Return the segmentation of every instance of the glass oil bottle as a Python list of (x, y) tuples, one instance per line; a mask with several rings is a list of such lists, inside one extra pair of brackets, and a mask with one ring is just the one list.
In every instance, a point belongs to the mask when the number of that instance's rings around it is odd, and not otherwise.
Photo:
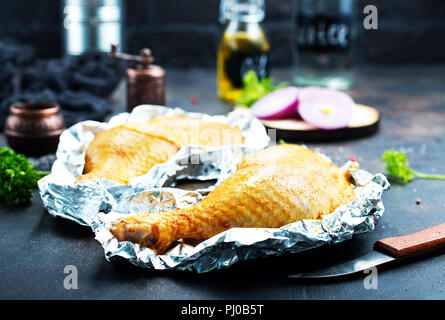
[(260, 79), (269, 76), (269, 54), (270, 46), (265, 34), (260, 24), (264, 17), (264, 0), (221, 0), (221, 19), (225, 22), (226, 27), (218, 48), (217, 63), (217, 81), (218, 95), (221, 99), (233, 104), (241, 95), (243, 84), (243, 78), (246, 73), (251, 70), (255, 71)]
[(320, 86), (340, 90), (347, 90), (353, 85), (354, 79), (353, 69), (355, 58), (356, 24), (356, 0), (295, 0), (295, 17), (296, 37), (294, 43), (294, 83), (299, 86)]

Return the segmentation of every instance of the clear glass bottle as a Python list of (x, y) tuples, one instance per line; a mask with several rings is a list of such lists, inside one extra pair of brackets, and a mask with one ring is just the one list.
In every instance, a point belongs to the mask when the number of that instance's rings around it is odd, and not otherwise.
[(319, 86), (342, 90), (350, 88), (353, 84), (353, 68), (355, 57), (355, 49), (356, 29), (355, 25), (356, 5), (356, 0), (296, 0), (294, 17), (296, 29), (296, 38), (294, 44), (294, 81), (297, 86)]
[(228, 102), (233, 103), (238, 99), (241, 93), (243, 84), (242, 80), (247, 71), (254, 70), (260, 78), (269, 76), (269, 58), (268, 53), (270, 49), (270, 45), (262, 28), (260, 23), (264, 18), (264, 0), (222, 0), (220, 11), (222, 20), (226, 24), (224, 32), (218, 48), (217, 61), (217, 82), (218, 96), (222, 99)]

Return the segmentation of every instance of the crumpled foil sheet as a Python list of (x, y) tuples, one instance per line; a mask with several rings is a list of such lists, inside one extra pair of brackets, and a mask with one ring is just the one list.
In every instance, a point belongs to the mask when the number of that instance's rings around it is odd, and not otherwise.
[[(38, 183), (40, 194), (44, 205), (51, 215), (65, 218), (88, 227), (99, 212), (108, 213), (119, 206), (122, 200), (150, 189), (174, 185), (178, 180), (189, 178), (203, 181), (217, 179), (218, 184), (235, 166), (233, 159), (239, 158), (243, 155), (265, 148), (270, 140), (263, 125), (259, 121), (244, 110), (236, 110), (224, 116), (210, 116), (206, 114), (185, 112), (181, 109), (150, 105), (137, 106), (131, 113), (122, 113), (115, 116), (108, 122), (87, 121), (81, 122), (69, 128), (61, 135), (58, 149), (56, 154), (57, 158), (52, 167), (51, 174), (41, 179)], [(237, 126), (243, 131), (244, 145), (218, 147), (214, 148), (189, 145), (179, 150), (177, 154), (166, 163), (154, 166), (147, 174), (136, 178), (124, 185), (108, 180), (75, 182), (76, 178), (82, 174), (86, 149), (97, 133), (128, 122), (143, 122), (161, 116), (170, 116), (181, 115)]]
[[(196, 204), (236, 169), (236, 165), (242, 157), (264, 148), (269, 144), (270, 139), (261, 123), (242, 110), (237, 110), (225, 116), (212, 117), (204, 114), (188, 113), (182, 110), (149, 105), (136, 107), (132, 113), (119, 114), (106, 123), (91, 121), (81, 122), (66, 130), (61, 136), (56, 160), (52, 168), (52, 173), (39, 181), (40, 192), (44, 205), (52, 215), (63, 217), (92, 228), (103, 247), (107, 260), (124, 259), (138, 266), (161, 270), (186, 270), (201, 273), (228, 267), (239, 261), (274, 255), (294, 253), (328, 244), (335, 244), (352, 238), (353, 234), (373, 231), (384, 210), (381, 196), (390, 185), (383, 174), (374, 175), (359, 169), (356, 164), (349, 162), (342, 169), (349, 171), (354, 181), (356, 199), (350, 203), (342, 206), (321, 220), (305, 220), (293, 223), (278, 229), (250, 228), (233, 228), (200, 243), (180, 242), (165, 254), (157, 255), (150, 249), (128, 242), (120, 242), (110, 233), (109, 228), (114, 222), (127, 215), (145, 212), (158, 212)], [(236, 125), (242, 129), (245, 140), (244, 145), (209, 148), (197, 146), (185, 146), (171, 159), (165, 163), (154, 166), (147, 174), (134, 179), (128, 184), (122, 185), (108, 180), (73, 183), (83, 170), (86, 147), (98, 132), (131, 121), (146, 121), (158, 116), (181, 114)], [(174, 188), (175, 183), (184, 178), (200, 180), (217, 180), (215, 184), (207, 188), (190, 191)]]
[(128, 242), (120, 242), (113, 236), (109, 230), (113, 223), (130, 214), (136, 214), (144, 212), (157, 212), (181, 207), (188, 207), (200, 201), (210, 190), (187, 191), (173, 188), (148, 188), (139, 193), (135, 193), (121, 201), (112, 212), (107, 214), (101, 213), (95, 217), (91, 226), (96, 235), (96, 239), (102, 244), (107, 260), (124, 259), (137, 266), (161, 270), (186, 270), (202, 273), (217, 269), (226, 268), (239, 261), (263, 257), (295, 253), (328, 244), (335, 244), (350, 239), (355, 234), (373, 231), (385, 208), (381, 200), (383, 192), (390, 187), (385, 175), (379, 174), (373, 175), (358, 168), (356, 163), (348, 162), (342, 169), (349, 171), (354, 182), (355, 200), (338, 208), (334, 212), (320, 220), (305, 220), (293, 223), (278, 229), (252, 228), (232, 228), (198, 244), (180, 242), (165, 254), (157, 255), (150, 249)]

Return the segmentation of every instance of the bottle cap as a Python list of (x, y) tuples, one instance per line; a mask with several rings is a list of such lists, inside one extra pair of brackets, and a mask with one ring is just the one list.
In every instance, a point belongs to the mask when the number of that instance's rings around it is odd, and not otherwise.
[(265, 7), (264, 0), (222, 0), (220, 6), (220, 22), (223, 23), (228, 20), (236, 20), (244, 22), (259, 22), (263, 20), (265, 16)]

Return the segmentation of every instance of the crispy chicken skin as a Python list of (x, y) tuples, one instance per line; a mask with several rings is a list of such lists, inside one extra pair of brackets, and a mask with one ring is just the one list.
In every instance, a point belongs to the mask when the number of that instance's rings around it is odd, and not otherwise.
[(189, 208), (171, 211), (130, 216), (120, 220), (111, 227), (111, 231), (119, 241), (130, 241), (152, 249), (159, 254), (164, 253), (174, 241), (183, 238), (206, 239), (231, 228), (242, 227), (277, 228), (302, 219), (317, 219), (332, 212), (338, 207), (352, 200), (354, 196), (353, 188), (343, 172), (329, 161), (308, 149), (295, 145), (283, 145), (269, 148), (247, 157), (241, 163), (238, 170), (232, 174), (199, 203)]
[(242, 144), (243, 140), (242, 132), (239, 128), (215, 122), (210, 122), (197, 118), (190, 118), (180, 115), (175, 116), (167, 116), (155, 118), (148, 122), (135, 122), (126, 124), (127, 127), (146, 133), (153, 134), (164, 137), (174, 142), (180, 147), (191, 144), (216, 147), (218, 146)]
[(180, 116), (158, 117), (148, 122), (137, 122), (129, 123), (98, 133), (86, 150), (85, 163), (83, 174), (76, 181), (107, 179), (123, 184), (129, 183), (132, 178), (145, 174), (155, 165), (166, 161), (174, 155), (181, 147), (191, 144), (195, 144), (203, 146), (219, 146), (235, 144), (242, 144), (243, 138), (241, 129), (214, 122), (210, 122), (199, 119)]
[(89, 180), (108, 179), (120, 183), (128, 183), (134, 177), (139, 176), (147, 172), (150, 168), (156, 164), (164, 162), (177, 153), (179, 149), (174, 143), (164, 138), (152, 135), (142, 133), (129, 129), (124, 126), (119, 126), (108, 130), (100, 132), (93, 140), (87, 149), (85, 159), (84, 174), (78, 178), (78, 181)]

